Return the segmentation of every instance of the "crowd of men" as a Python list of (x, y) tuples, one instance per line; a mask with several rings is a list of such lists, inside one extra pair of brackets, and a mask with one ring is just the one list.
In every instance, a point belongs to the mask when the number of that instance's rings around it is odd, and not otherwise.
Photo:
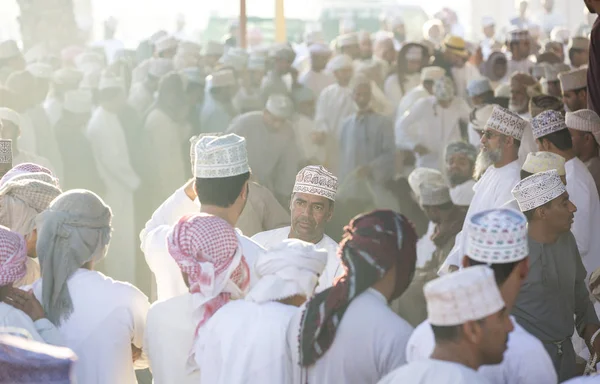
[[(594, 85), (600, 76), (600, 21), (573, 34), (557, 23), (552, 0), (546, 0), (542, 25), (529, 21), (526, 1), (519, 1), (519, 15), (502, 39), (492, 17), (482, 19), (483, 40), (476, 44), (466, 43), (452, 17), (427, 22), (420, 41), (406, 41), (404, 20), (395, 16), (377, 33), (347, 30), (330, 43), (317, 31), (307, 31), (302, 45), (279, 44), (247, 50), (237, 46), (237, 37), (202, 45), (162, 31), (141, 42), (137, 51), (124, 50), (115, 36), (116, 23), (106, 23), (106, 40), (86, 47), (73, 46), (51, 53), (39, 45), (23, 53), (16, 41), (0, 41), (0, 383), (138, 383), (137, 372), (149, 368), (155, 383), (249, 384), (254, 383), (457, 383), (516, 384), (597, 383), (596, 366), (600, 359), (600, 116), (600, 95)], [(600, 10), (600, 0), (583, 0), (591, 15)]]

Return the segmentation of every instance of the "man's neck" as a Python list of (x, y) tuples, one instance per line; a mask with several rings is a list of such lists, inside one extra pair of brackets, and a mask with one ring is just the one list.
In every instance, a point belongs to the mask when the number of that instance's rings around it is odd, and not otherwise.
[(592, 150), (587, 150), (580, 154), (579, 158), (582, 162), (586, 162), (594, 158), (599, 156), (598, 151), (598, 147), (597, 147)]
[(288, 236), (289, 239), (296, 239), (304, 241), (313, 244), (318, 244), (324, 237), (324, 233), (319, 234), (317, 235), (312, 239), (300, 238), (290, 226), (290, 230)]
[(457, 363), (465, 366), (477, 371), (481, 364), (474, 354), (469, 354), (470, 350), (459, 342), (458, 343), (448, 342), (449, 343), (437, 344), (431, 356), (432, 359)]
[(574, 155), (574, 151), (572, 149), (563, 151), (555, 148), (551, 151), (553, 152), (558, 155), (559, 155), (565, 159), (565, 161), (567, 161), (571, 160), (577, 156)]
[(534, 220), (528, 223), (528, 234), (530, 238), (539, 243), (544, 244), (554, 244), (559, 238), (560, 234), (549, 231), (547, 227), (543, 221)]
[(514, 157), (509, 157), (511, 158), (504, 158), (498, 162), (494, 163), (494, 167), (497, 168), (502, 168), (518, 159)]
[(211, 205), (207, 205), (201, 204), (200, 212), (205, 213), (222, 218), (229, 223), (232, 227), (236, 226), (239, 215), (234, 214), (231, 208), (227, 208), (219, 207)]

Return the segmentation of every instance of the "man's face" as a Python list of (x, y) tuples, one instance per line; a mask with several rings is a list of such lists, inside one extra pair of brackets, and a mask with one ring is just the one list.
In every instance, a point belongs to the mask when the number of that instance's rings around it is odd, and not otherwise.
[(540, 209), (544, 210), (544, 220), (547, 221), (554, 231), (556, 233), (565, 233), (571, 230), (574, 219), (574, 214), (577, 210), (577, 208), (570, 200), (568, 192), (564, 192), (563, 194), (553, 200), (548, 204), (540, 208)]
[(547, 82), (547, 90), (549, 95), (556, 97), (560, 99), (562, 96), (562, 92), (560, 84), (560, 81), (551, 81)]
[(312, 69), (316, 72), (320, 72), (324, 70), (331, 55), (327, 54), (314, 54), (312, 55), (311, 56), (311, 65)]
[(351, 68), (343, 68), (338, 70), (334, 71), (334, 75), (336, 78), (338, 82), (338, 84), (344, 87), (348, 85), (353, 75), (353, 69)]
[(579, 92), (571, 91), (563, 92), (563, 98), (562, 96), (563, 101), (570, 111), (573, 112), (578, 111), (587, 107), (587, 92), (580, 90)]
[(584, 0), (584, 2), (590, 14), (596, 14), (598, 9), (600, 9), (600, 0)]
[(485, 365), (492, 365), (502, 363), (504, 353), (507, 349), (508, 335), (514, 328), (511, 320), (509, 316), (509, 311), (506, 307), (499, 311), (489, 316), (481, 323), (481, 337), (479, 341), (479, 350), (481, 358), (481, 362)]
[(366, 110), (369, 106), (372, 97), (370, 84), (366, 83), (357, 85), (354, 89), (353, 96), (355, 102), (360, 110), (362, 111)]
[(291, 217), (291, 232), (294, 237), (307, 242), (316, 243), (322, 239), (326, 223), (331, 219), (333, 212), (332, 202), (328, 199), (324, 197), (298, 192), (293, 195), (290, 205)]
[(517, 48), (520, 59), (522, 59), (526, 58), (530, 55), (531, 51), (531, 44), (530, 40), (523, 40), (518, 43), (518, 47)]
[(370, 38), (364, 38), (359, 42), (360, 46), (361, 58), (366, 60), (371, 58), (373, 53), (373, 49), (372, 42)]
[(473, 174), (473, 163), (465, 154), (457, 153), (447, 157), (446, 162), (446, 172), (451, 185), (454, 186), (459, 185), (471, 179)]
[(287, 121), (286, 119), (276, 116), (268, 111), (264, 109), (263, 115), (264, 121), (266, 125), (276, 130), (280, 130), (283, 129)]
[(394, 36), (399, 42), (403, 42), (405, 40), (406, 34), (405, 29), (405, 25), (398, 25), (394, 28), (393, 32)]
[(483, 32), (486, 37), (489, 38), (493, 38), (495, 35), (495, 26), (493, 25), (489, 26), (487, 26), (483, 28)]
[(573, 50), (573, 52), (571, 56), (571, 61), (573, 66), (576, 67), (580, 67), (584, 65), (588, 65), (589, 63), (589, 51), (590, 50), (587, 49), (583, 50)]
[(520, 87), (511, 87), (511, 96), (509, 102), (509, 109), (513, 112), (520, 114), (528, 112), (529, 101), (529, 97), (526, 92), (525, 88), (518, 86)]
[(386, 40), (380, 43), (379, 51), (380, 59), (381, 59), (391, 64), (396, 60), (396, 56), (397, 54), (394, 47), (393, 42), (391, 39), (386, 39)]
[(422, 68), (422, 61), (420, 60), (407, 60), (406, 62), (406, 66), (407, 72), (411, 74), (414, 73), (419, 72)]
[(461, 68), (465, 66), (467, 59), (464, 57), (449, 51), (446, 51), (446, 55), (445, 55), (447, 59), (453, 67), (457, 68)]
[(292, 64), (289, 60), (281, 58), (276, 58), (274, 62), (274, 68), (277, 73), (282, 74), (286, 74), (290, 71), (291, 65)]
[(569, 128), (569, 130), (572, 140), (572, 146), (575, 156), (579, 157), (584, 151), (586, 145), (590, 135), (589, 133), (584, 132)]
[(503, 150), (505, 146), (506, 137), (502, 134), (494, 130), (490, 129), (486, 129), (483, 134), (480, 141), (482, 146), (481, 145), (481, 150), (483, 157), (490, 161), (492, 164), (500, 161), (502, 157)]
[(441, 216), (439, 208), (435, 206), (431, 206), (423, 205), (422, 207), (423, 211), (428, 219), (433, 223), (436, 224), (440, 224), (441, 220)]

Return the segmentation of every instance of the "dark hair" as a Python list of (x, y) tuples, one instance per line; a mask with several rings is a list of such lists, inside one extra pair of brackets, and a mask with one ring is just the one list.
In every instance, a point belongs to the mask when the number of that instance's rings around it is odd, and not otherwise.
[(587, 86), (585, 87), (573, 90), (573, 92), (577, 95), (578, 95), (582, 92), (587, 92)]
[(196, 178), (195, 183), (195, 187), (199, 200), (201, 204), (210, 205), (226, 208), (231, 206), (236, 200), (242, 192), (242, 188), (246, 182), (250, 177), (250, 173), (246, 171), (246, 173), (230, 177), (218, 178)]
[(548, 207), (552, 202), (552, 200), (540, 206), (530, 210), (523, 212), (523, 213), (529, 222), (530, 221), (532, 220), (536, 209), (539, 208), (544, 207)]
[(521, 180), (522, 180), (534, 174), (532, 173), (531, 173), (522, 169), (521, 168), (520, 175)]
[(497, 285), (502, 285), (508, 278), (514, 269), (522, 260), (516, 261), (517, 262), (491, 264), (477, 261), (472, 259), (467, 256), (467, 261), (470, 266), (487, 265), (493, 270), (495, 278)]
[(572, 139), (568, 129), (562, 129), (562, 130), (554, 132), (539, 138), (538, 139), (540, 142), (545, 139), (551, 142), (554, 146), (560, 150), (567, 150), (572, 149)]
[(453, 341), (459, 338), (461, 331), (461, 325), (451, 326), (439, 326), (431, 325), (431, 326), (436, 342), (449, 341)]

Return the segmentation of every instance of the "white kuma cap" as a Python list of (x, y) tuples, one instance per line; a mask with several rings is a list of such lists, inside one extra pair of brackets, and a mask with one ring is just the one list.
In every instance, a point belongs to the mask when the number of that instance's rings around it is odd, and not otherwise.
[(555, 199), (566, 192), (566, 188), (561, 179), (557, 171), (553, 169), (548, 171), (535, 174), (522, 180), (515, 186), (511, 192), (517, 201), (521, 211), (526, 212), (541, 206)]
[(195, 146), (194, 176), (197, 178), (223, 178), (236, 176), (246, 173), (250, 171), (247, 155), (246, 142), (244, 138), (234, 134), (229, 134), (221, 136), (204, 136), (199, 139)]

